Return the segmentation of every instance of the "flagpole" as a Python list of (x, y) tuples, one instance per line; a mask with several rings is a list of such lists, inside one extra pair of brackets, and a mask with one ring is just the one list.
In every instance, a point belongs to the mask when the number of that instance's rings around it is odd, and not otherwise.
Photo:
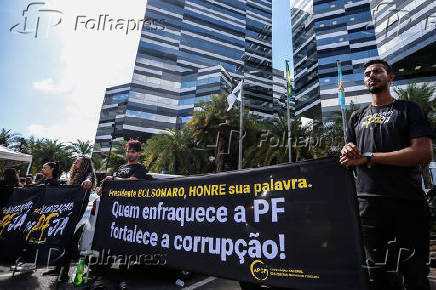
[(346, 119), (345, 110), (342, 110), (341, 108), (342, 117), (343, 129), (344, 139), (345, 145), (347, 141), (346, 140)]
[[(291, 131), (290, 112), (290, 97), (288, 93), (287, 98), (287, 117), (288, 135), (288, 159), (291, 164), (292, 161), (292, 156), (291, 135)], [(289, 66), (289, 60), (285, 60), (287, 66), (288, 64)], [(287, 93), (288, 91), (289, 93), (290, 88), (289, 87)], [(289, 82), (288, 85), (289, 86)]]
[[(347, 143), (346, 138), (346, 130), (347, 126), (346, 121), (346, 116), (345, 109), (340, 103), (341, 107), (341, 110), (343, 129), (344, 140), (345, 144)], [(339, 77), (340, 64), (340, 60), (337, 60), (338, 75)], [(339, 86), (339, 81), (340, 81), (338, 76), (338, 88)], [(341, 79), (342, 77), (342, 70), (341, 72)]]
[(290, 101), (288, 96), (287, 107), (287, 116), (288, 134), (288, 153), (289, 161), (291, 164), (292, 160), (292, 155), (291, 138), (291, 130), (290, 113)]
[(244, 78), (242, 78), (241, 91), (241, 104), (239, 111), (240, 111), (239, 118), (239, 146), (238, 165), (238, 169), (242, 169), (242, 142), (244, 127), (244, 121), (243, 123), (244, 117)]
[(242, 149), (243, 131), (243, 115), (244, 97), (244, 93), (243, 88), (244, 82), (244, 78), (242, 78), (242, 82), (240, 90), (241, 97), (240, 106), (240, 111), (239, 138), (239, 144), (238, 163), (238, 170), (242, 169), (242, 153), (243, 147)]

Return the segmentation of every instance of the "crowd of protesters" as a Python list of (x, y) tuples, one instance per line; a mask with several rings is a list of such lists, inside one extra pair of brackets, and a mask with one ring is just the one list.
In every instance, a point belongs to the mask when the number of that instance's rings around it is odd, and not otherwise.
[[(3, 179), (0, 179), (0, 208), (5, 206), (13, 193), (15, 187), (46, 186), (48, 185), (53, 186), (61, 185), (59, 167), (58, 162), (47, 162), (43, 164), (40, 172), (34, 178), (32, 174), (27, 174), (25, 178), (20, 178), (19, 173), (15, 168), (8, 168), (4, 170)], [(73, 164), (71, 168), (68, 180), (65, 184), (72, 185), (81, 185), (86, 190), (95, 187), (95, 175), (90, 158), (85, 156), (79, 156)], [(87, 172), (83, 172), (84, 169), (88, 170)]]
[[(94, 168), (91, 159), (86, 156), (79, 156), (73, 163), (69, 172), (67, 182), (62, 184), (71, 185), (79, 185), (88, 192), (87, 197), (88, 199), (90, 190), (94, 191), (100, 196), (103, 183), (109, 180), (128, 180), (151, 179), (146, 169), (139, 161), (142, 150), (140, 141), (136, 140), (130, 140), (126, 145), (126, 164), (119, 167), (112, 176), (106, 176), (97, 187), (97, 180)], [(16, 169), (10, 167), (4, 171), (4, 177), (0, 182), (0, 209), (7, 205), (16, 187), (37, 186), (61, 186), (59, 166), (57, 162), (51, 161), (43, 164), (41, 172), (36, 175), (34, 179), (31, 173), (21, 180)], [(43, 275), (49, 275), (60, 276), (60, 281), (69, 281), (68, 273), (72, 257), (72, 254), (75, 250), (77, 243), (73, 242), (71, 246), (66, 252), (64, 261), (53, 269), (43, 273)], [(103, 288), (102, 277), (106, 269), (94, 268), (94, 274), (96, 275), (95, 288)], [(121, 280), (120, 287), (126, 288), (126, 282)], [(63, 271), (60, 270), (63, 266)]]
[[(372, 60), (364, 65), (364, 84), (371, 96), (371, 104), (364, 106), (352, 114), (346, 128), (346, 145), (342, 148), (339, 162), (348, 169), (355, 170), (357, 178), (356, 185), (362, 236), (368, 270), (369, 286), (371, 290), (419, 289), (429, 290), (428, 272), (430, 227), (430, 213), (421, 184), (419, 164), (431, 162), (432, 158), (432, 140), (435, 136), (430, 123), (422, 108), (418, 103), (407, 100), (397, 100), (392, 97), (390, 89), (394, 76), (391, 66), (383, 60)], [(59, 185), (59, 168), (56, 162), (46, 162), (42, 168), (42, 174), (34, 179), (30, 174), (21, 182), (16, 169), (7, 169), (4, 173), (4, 179), (0, 185), (0, 205), (4, 206), (12, 194), (15, 187), (40, 185), (53, 186)], [(145, 179), (149, 176), (144, 166), (139, 163), (139, 157), (141, 153), (141, 142), (131, 139), (126, 146), (126, 164), (117, 169), (113, 176), (107, 176), (101, 183), (111, 180), (130, 180)], [(96, 180), (91, 161), (88, 157), (81, 156), (76, 160), (71, 169), (67, 185), (80, 185), (86, 190), (96, 188)], [(397, 272), (390, 271), (385, 264), (386, 253), (392, 241), (396, 242), (398, 248), (410, 250), (413, 254), (399, 265)], [(106, 269), (93, 269), (97, 279), (94, 284), (95, 289), (104, 287), (101, 279)], [(101, 196), (101, 186), (95, 189)], [(122, 282), (119, 287), (126, 288), (126, 283)], [(58, 268), (52, 272), (58, 274)]]

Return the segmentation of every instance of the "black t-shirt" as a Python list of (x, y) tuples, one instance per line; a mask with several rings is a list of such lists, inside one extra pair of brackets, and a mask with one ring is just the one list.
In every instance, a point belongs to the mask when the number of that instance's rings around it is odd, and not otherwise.
[[(355, 143), (362, 153), (367, 152), (388, 152), (397, 151), (409, 146), (411, 139), (422, 137), (428, 137), (433, 138), (434, 134), (430, 124), (421, 106), (415, 102), (403, 100), (396, 100), (392, 104), (381, 106), (373, 106), (369, 105), (354, 112), (349, 120), (346, 137), (347, 141)], [(418, 166), (404, 167), (377, 164), (373, 164), (369, 169), (366, 164), (357, 167), (357, 182), (356, 184), (358, 196), (365, 197), (371, 196), (399, 198), (413, 200), (424, 200), (424, 193), (422, 189), (421, 173)]]
[(124, 178), (136, 177), (138, 179), (145, 179), (147, 174), (147, 170), (146, 169), (143, 165), (139, 163), (134, 163), (136, 164), (127, 164), (120, 166), (113, 176), (115, 177)]
[(60, 184), (58, 180), (53, 178), (54, 179), (48, 179), (42, 180), (44, 181), (40, 184), (42, 185), (57, 186), (61, 185)]
[(0, 180), (0, 209), (7, 205), (8, 202), (13, 193), (14, 188), (12, 187), (7, 186), (5, 182), (2, 180)]

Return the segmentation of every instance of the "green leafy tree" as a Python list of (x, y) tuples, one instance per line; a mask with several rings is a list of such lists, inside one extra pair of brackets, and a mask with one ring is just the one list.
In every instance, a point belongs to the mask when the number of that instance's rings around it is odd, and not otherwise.
[[(236, 104), (230, 111), (227, 111), (228, 106), (226, 93), (217, 95), (212, 95), (211, 100), (207, 102), (201, 100), (197, 105), (198, 109), (193, 112), (193, 118), (185, 125), (191, 128), (198, 147), (208, 150), (210, 156), (214, 156), (215, 167), (217, 172), (236, 169), (238, 162), (239, 123), (240, 115), (240, 103)], [(248, 110), (244, 110), (243, 122), (245, 135), (243, 141), (244, 148), (252, 142), (255, 142), (257, 131), (257, 124), (255, 116), (250, 115)]]
[[(271, 165), (289, 162), (288, 141), (288, 132), (287, 115), (283, 115), (278, 117), (271, 121), (260, 121), (256, 124), (259, 130), (258, 135), (258, 142), (252, 143), (245, 152), (245, 163), (247, 167), (271, 166)], [(301, 119), (298, 117), (291, 121), (291, 139), (292, 161), (294, 162), (311, 158), (310, 147), (307, 141), (310, 140), (310, 131), (308, 127), (302, 126)]]
[(203, 151), (196, 150), (195, 145), (195, 141), (192, 134), (191, 128), (188, 126), (182, 129), (166, 129), (167, 133), (159, 134), (154, 135), (152, 138), (148, 139), (143, 153), (144, 165), (152, 172), (162, 172), (171, 174), (188, 175), (207, 172), (208, 165), (207, 162), (207, 154)]
[(9, 129), (2, 128), (0, 132), (0, 145), (2, 145), (6, 147), (8, 147), (14, 144), (19, 136), (19, 134), (11, 132), (13, 131)]
[[(330, 121), (324, 124), (320, 123), (314, 123), (314, 127), (317, 135), (320, 136), (320, 143), (319, 148), (314, 148), (315, 151), (318, 150), (317, 153), (323, 152), (323, 154), (316, 154), (320, 157), (322, 157), (318, 155), (331, 156), (335, 156), (340, 155), (341, 150), (345, 144), (343, 127), (342, 114), (339, 110), (335, 112), (333, 112), (333, 116)], [(359, 106), (356, 106), (352, 101), (345, 111), (345, 117), (347, 124), (353, 112), (359, 109)]]
[(13, 150), (23, 153), (28, 154), (32, 154), (32, 149), (35, 143), (35, 140), (33, 136), (32, 136), (28, 138), (21, 136), (19, 136), (15, 138), (15, 142), (11, 145), (9, 147)]
[(74, 160), (73, 154), (67, 146), (61, 143), (58, 140), (42, 139), (40, 140), (36, 140), (32, 148), (33, 163), (32, 164), (32, 173), (40, 172), (43, 164), (51, 161), (58, 162), (61, 173), (65, 173), (69, 171), (71, 167)]
[(74, 142), (71, 142), (71, 144), (69, 147), (69, 148), (72, 152), (74, 155), (83, 156), (89, 156), (92, 154), (93, 150), (93, 145), (89, 140), (85, 141), (83, 141), (78, 139)]
[[(107, 165), (109, 169), (110, 174), (113, 174), (120, 166), (125, 164), (127, 163), (126, 158), (126, 151), (125, 146), (128, 142), (124, 140), (122, 140), (113, 145)], [(104, 154), (108, 157), (109, 152), (108, 152)], [(106, 161), (107, 163), (107, 158)]]
[(101, 147), (97, 142), (93, 147), (93, 151), (91, 157), (92, 162), (94, 166), (95, 171), (98, 172), (102, 172), (106, 170), (105, 165), (106, 167), (107, 154), (101, 152)]

